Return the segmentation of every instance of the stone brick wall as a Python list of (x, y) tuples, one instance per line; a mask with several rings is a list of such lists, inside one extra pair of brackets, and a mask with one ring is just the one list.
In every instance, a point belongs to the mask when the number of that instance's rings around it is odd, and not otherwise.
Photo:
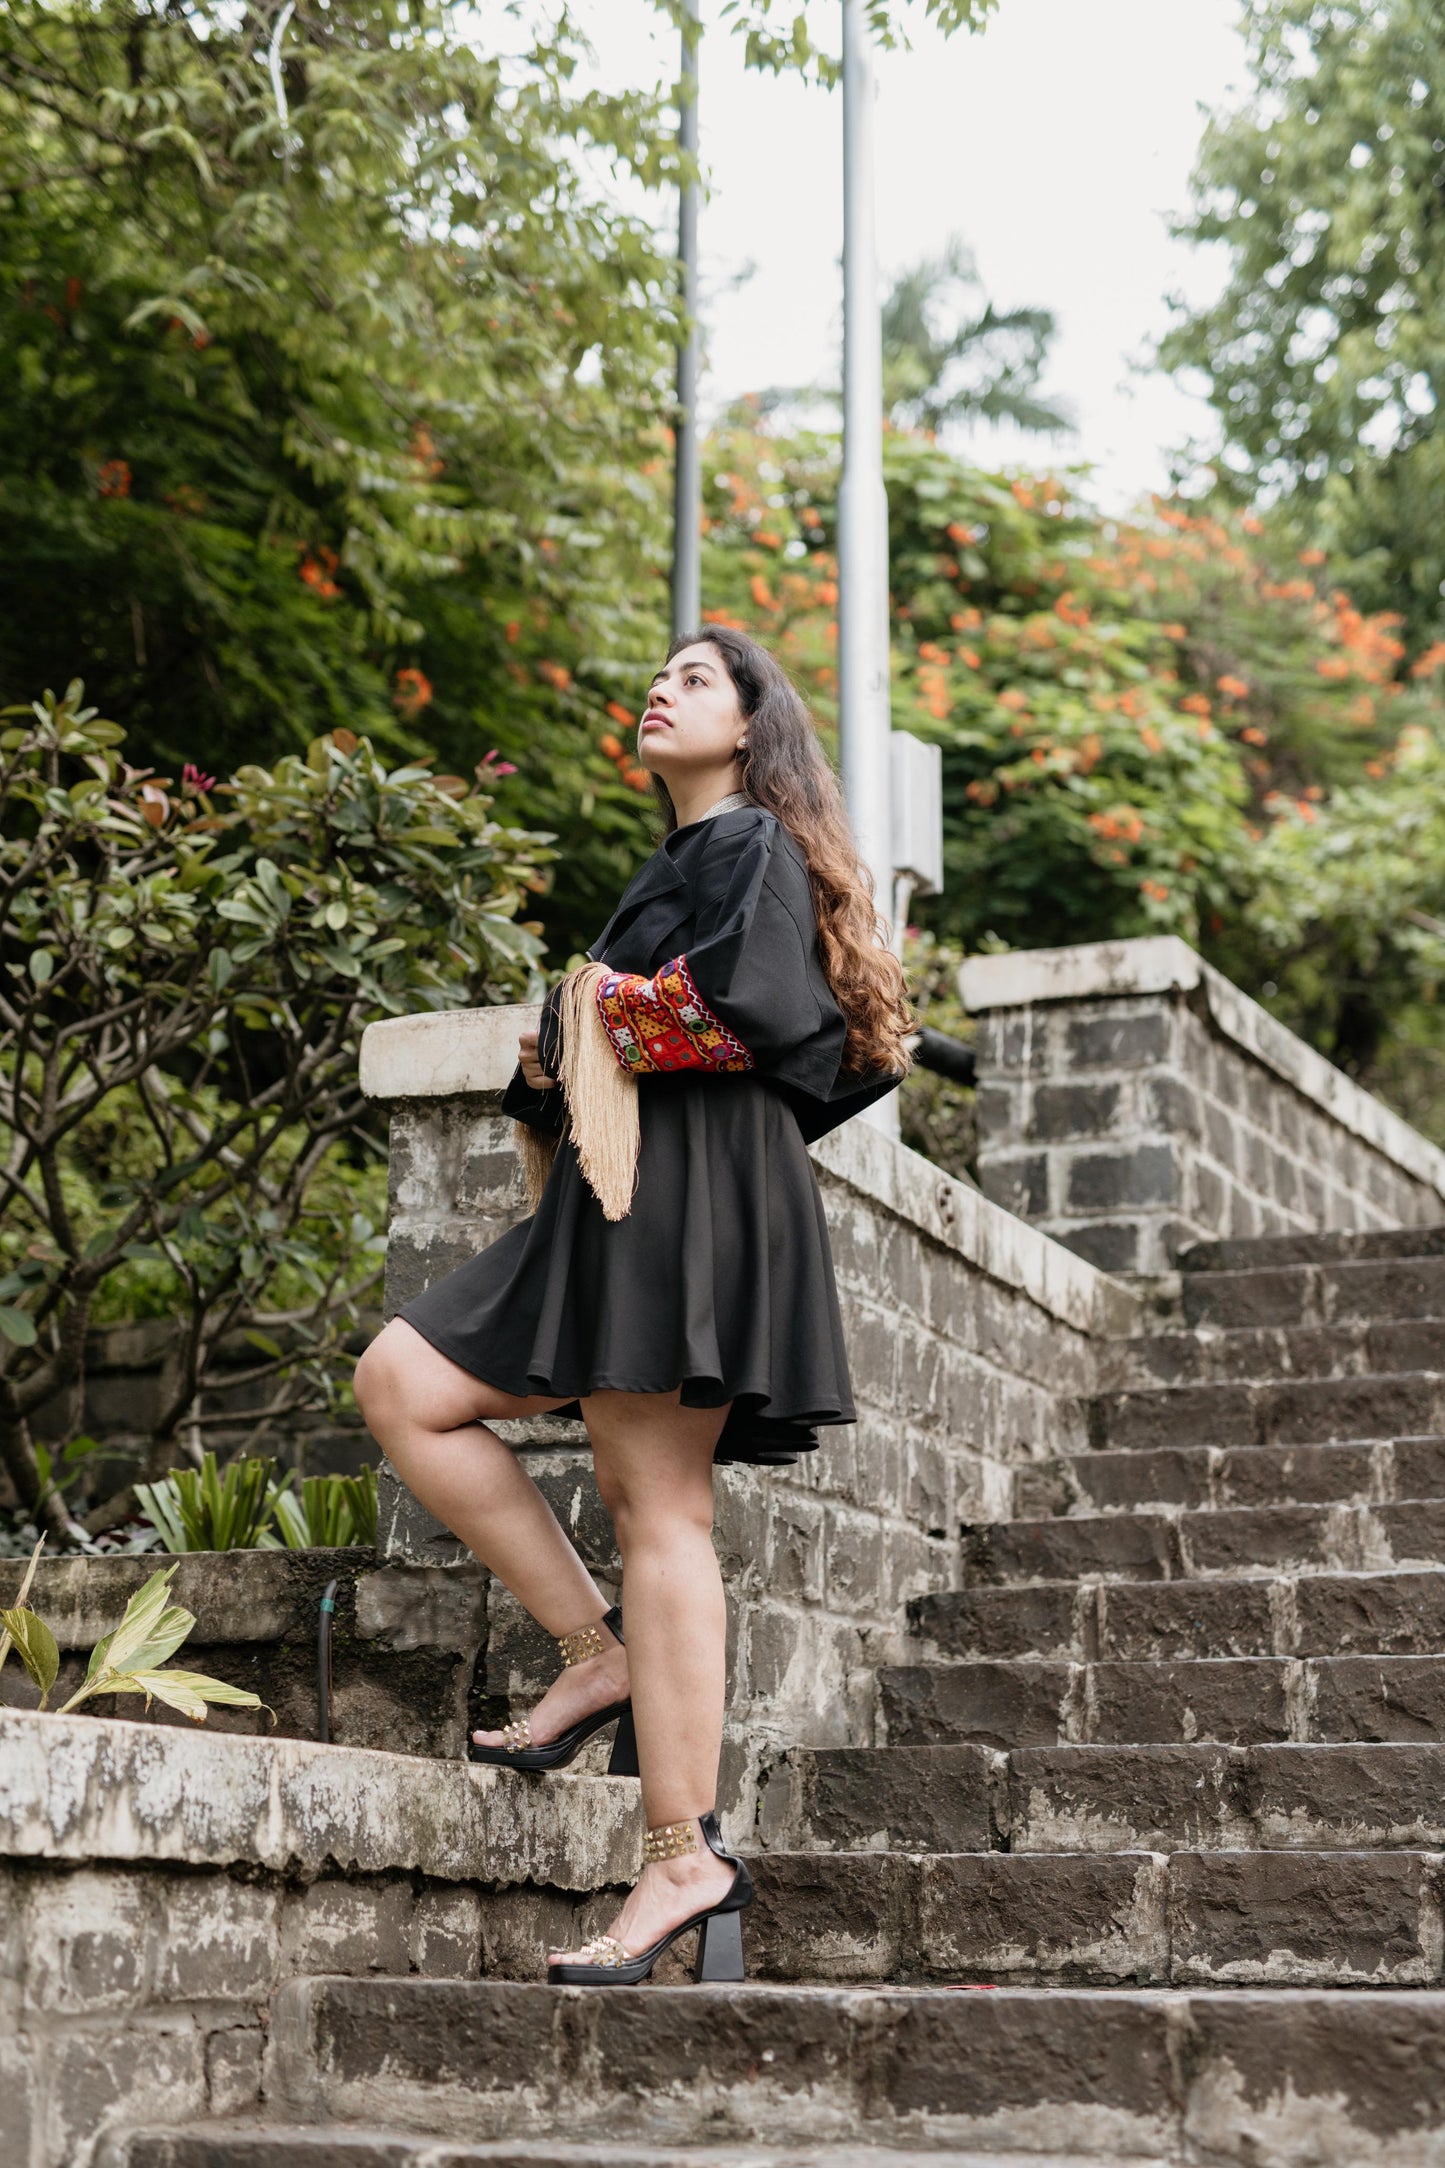
[(0, 2159), (7, 2168), (86, 2168), (110, 2128), (254, 2112), (261, 2096), (270, 1997), (285, 1981), (319, 1974), (460, 1979), (535, 1970), (540, 1944), (593, 1931), (600, 1904), (588, 1893), (632, 1879), (640, 1814), (635, 1785), (571, 1776), (524, 1789), (491, 1771), (333, 1747), (0, 1711)]
[[(732, 1710), (722, 1803), (736, 1810), (752, 1800), (758, 1772), (783, 1744), (871, 1744), (874, 1667), (900, 1651), (910, 1597), (960, 1584), (962, 1523), (1009, 1515), (1018, 1471), (1085, 1445), (1082, 1401), (1094, 1388), (1099, 1336), (1129, 1329), (1133, 1303), (1116, 1284), (878, 1131), (855, 1122), (819, 1143), (813, 1154), (830, 1226), (860, 1420), (824, 1434), (820, 1451), (793, 1468), (719, 1470), (717, 1543), (730, 1596)], [(524, 1209), (510, 1125), (496, 1111), (523, 1012), (503, 1010), (374, 1026), (364, 1053), (363, 1082), (391, 1107), (391, 1197), (387, 1297), (388, 1311), (497, 1237)], [(515, 1426), (515, 1438), (598, 1577), (615, 1591), (618, 1564), (577, 1425)], [(533, 1696), (555, 1668), (555, 1656), (500, 1590), (491, 1592), (486, 1684), (497, 1695)], [(392, 1483), (382, 1517), (389, 1554), (416, 1561), (456, 1559), (457, 1547)]]
[(1167, 1273), (1182, 1250), (1201, 1240), (1303, 1231), (1362, 1230), (1445, 1221), (1445, 1156), (1211, 969), (1185, 944), (1170, 937), (974, 959), (963, 968), (963, 998), (979, 1020), (977, 1114), (980, 1182), (987, 1195), (1110, 1273)]

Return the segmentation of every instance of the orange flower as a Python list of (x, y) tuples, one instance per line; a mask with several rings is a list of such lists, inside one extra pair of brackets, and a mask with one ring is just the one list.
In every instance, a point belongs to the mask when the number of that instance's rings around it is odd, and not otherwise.
[(836, 582), (829, 580), (825, 580), (819, 584), (817, 591), (819, 601), (825, 606), (831, 608), (837, 605), (839, 592)]
[(1428, 675), (1445, 663), (1445, 641), (1437, 641), (1421, 653), (1411, 665), (1410, 674), (1417, 678)]
[(1150, 879), (1146, 879), (1140, 882), (1141, 891), (1152, 900), (1161, 903), (1168, 900), (1170, 891), (1166, 885)]
[(1349, 659), (1341, 656), (1329, 656), (1320, 659), (1316, 665), (1317, 674), (1328, 680), (1341, 680), (1351, 675)]
[(1162, 753), (1164, 749), (1164, 741), (1158, 732), (1151, 726), (1146, 725), (1141, 728), (1140, 735), (1141, 741), (1147, 750), (1152, 754)]
[(1244, 531), (1251, 535), (1258, 535), (1264, 532), (1264, 522), (1255, 515), (1248, 513), (1242, 516), (1241, 525)]
[(651, 788), (651, 777), (648, 771), (639, 767), (633, 767), (622, 770), (623, 781), (635, 790), (646, 791)]
[(776, 610), (778, 605), (773, 596), (768, 581), (762, 573), (753, 574), (749, 584), (750, 594), (755, 604), (760, 608)]
[(434, 696), (432, 685), (419, 668), (402, 668), (396, 672), (393, 705), (404, 715), (414, 717), (431, 702)]
[(304, 555), (299, 570), (299, 576), (321, 599), (330, 601), (340, 596), (342, 590), (332, 576), (339, 562), (335, 553), (323, 547), (315, 554)]
[(1160, 629), (1167, 638), (1177, 641), (1182, 641), (1188, 637), (1188, 629), (1184, 624), (1176, 622), (1162, 624)]
[(918, 649), (919, 658), (932, 663), (945, 665), (951, 660), (948, 651), (931, 642), (921, 642)]
[(571, 675), (565, 666), (555, 660), (545, 660), (536, 665), (537, 675), (559, 692), (566, 690), (571, 686)]
[(1182, 711), (1206, 718), (1211, 714), (1211, 706), (1207, 697), (1199, 693), (1192, 693), (1183, 697), (1179, 703)]
[(103, 462), (97, 472), (97, 485), (99, 494), (103, 497), (128, 497), (131, 491), (132, 479), (131, 471), (126, 460), (119, 458), (112, 458)]
[(997, 694), (998, 706), (1011, 711), (1021, 711), (1026, 709), (1029, 703), (1027, 694), (1016, 688), (1009, 688)]
[(600, 749), (610, 760), (617, 761), (625, 758), (624, 748), (618, 738), (613, 733), (606, 733), (599, 739)]
[(1312, 548), (1299, 552), (1298, 560), (1302, 565), (1315, 566), (1324, 564), (1326, 560), (1326, 553), (1322, 549)]
[(627, 707), (615, 700), (609, 700), (606, 704), (606, 713), (624, 727), (631, 727), (633, 716)]
[(514, 619), (507, 622), (505, 626), (505, 638), (509, 644), (515, 645), (520, 638), (521, 630), (520, 622)]
[(746, 628), (742, 620), (721, 609), (705, 609), (702, 614), (705, 622), (718, 624), (732, 629), (745, 630)]
[(1242, 741), (1253, 746), (1264, 746), (1268, 741), (1268, 732), (1258, 725), (1249, 725), (1240, 731), (1240, 737)]
[(1224, 674), (1217, 679), (1217, 689), (1230, 698), (1241, 699), (1247, 697), (1250, 688), (1246, 681), (1236, 675)]
[(980, 657), (976, 651), (967, 647), (961, 647), (958, 651), (958, 660), (970, 668), (976, 670), (981, 667)]

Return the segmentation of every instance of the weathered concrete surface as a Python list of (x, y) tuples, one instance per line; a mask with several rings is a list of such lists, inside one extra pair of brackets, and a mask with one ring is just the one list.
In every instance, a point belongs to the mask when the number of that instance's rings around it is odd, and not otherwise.
[[(138, 2132), (106, 2146), (97, 2168), (436, 2168), (605, 2168), (678, 2168), (679, 2150), (636, 2144), (587, 2143), (565, 2138), (514, 2139), (471, 2145), (333, 2125), (325, 2128), (293, 2126), (231, 2126), (222, 2133), (212, 2130)], [(811, 2146), (704, 2145), (686, 2148), (687, 2168), (1068, 2168), (1170, 2168), (1170, 2163), (1133, 2156), (1104, 2162), (1099, 2155), (1018, 2155), (905, 2147), (829, 2146), (822, 2152)]]
[[(172, 1561), (159, 1555), (41, 1558), (30, 1604), (54, 1629), (64, 1655), (53, 1705), (60, 1705), (82, 1681), (89, 1648), (118, 1625), (127, 1602), (161, 1564), (176, 1564), (172, 1597), (198, 1619), (181, 1658), (186, 1665), (255, 1692), (274, 1714), (275, 1732), (313, 1738), (318, 1726), (316, 1641), (320, 1595), (334, 1577), (338, 1582), (332, 1637), (332, 1736), (341, 1744), (456, 1757), (463, 1753), (486, 1633), (486, 1580), (479, 1566), (460, 1560), (447, 1567), (387, 1561), (357, 1549), (193, 1553)], [(173, 1728), (188, 1721), (154, 1702), (148, 1712), (137, 1696), (96, 1703), (96, 1712)], [(269, 1737), (274, 1721), (263, 1712), (217, 1707), (208, 1720), (210, 1730)], [(0, 1702), (28, 1709), (38, 1698), (16, 1661), (0, 1677)], [(13, 1601), (26, 1567), (21, 1559), (0, 1561), (0, 1601)]]
[(362, 1981), (294, 1983), (277, 1999), (271, 2083), (279, 2106), (293, 2085), (329, 2113), (462, 2139), (563, 2128), (575, 2139), (718, 2140), (976, 2147), (1235, 2162), (1255, 2168), (1334, 2162), (1354, 2168), (1440, 2168), (1445, 2149), (1438, 2104), (1445, 2088), (1445, 1997), (1438, 1993), (1238, 1991), (1229, 1994), (990, 1991), (976, 1994), (772, 1988), (661, 1990), (634, 1996), (515, 1987)]
[(94, 2143), (109, 2127), (237, 2113), (259, 2102), (267, 2004), (278, 1983), (303, 1974), (420, 1974), (439, 1979), (540, 1968), (545, 1942), (592, 1931), (601, 1892), (631, 1879), (641, 1830), (636, 1782), (561, 1775), (539, 1782), (505, 1772), (285, 1739), (268, 1740), (6, 1711), (0, 1719), (0, 2161), (16, 2168), (86, 2168)]
[(506, 1771), (286, 1739), (241, 1739), (192, 1727), (182, 1732), (127, 1722), (0, 1711), (0, 1858), (264, 1867), (287, 1873), (373, 1873), (395, 1870), (495, 1887), (524, 1882), (586, 1891), (628, 1877), (635, 1861), (638, 1804), (636, 1782), (560, 1773), (537, 1783)]
[(1251, 1237), (1298, 1229), (1385, 1229), (1445, 1220), (1445, 1154), (1268, 1015), (1175, 938), (1148, 939), (970, 959), (961, 976), (965, 1003), (982, 1017), (977, 1040), (979, 1168), (983, 1190), (1109, 1271), (1152, 1274), (1167, 1272), (1190, 1245), (1218, 1235)]

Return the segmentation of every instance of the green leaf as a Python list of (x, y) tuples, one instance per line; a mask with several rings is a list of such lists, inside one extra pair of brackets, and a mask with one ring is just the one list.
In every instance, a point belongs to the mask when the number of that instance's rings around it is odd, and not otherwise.
[(138, 1691), (161, 1701), (197, 1722), (204, 1722), (207, 1704), (247, 1708), (265, 1707), (258, 1695), (206, 1675), (177, 1668), (163, 1669), (143, 1669), (136, 1667), (125, 1680), (110, 1691)]
[(38, 987), (45, 985), (51, 977), (54, 965), (54, 957), (52, 952), (43, 948), (31, 951), (28, 966), (32, 982)]
[(171, 1583), (178, 1568), (174, 1563), (152, 1575), (127, 1605), (120, 1626), (115, 1630), (108, 1653), (108, 1668), (117, 1671), (127, 1671), (137, 1651), (144, 1647), (168, 1608), (167, 1599)]
[(32, 1347), (37, 1341), (37, 1329), (34, 1321), (28, 1313), (10, 1306), (0, 1306), (0, 1333), (13, 1344), (22, 1347)]
[(17, 1607), (0, 1611), (0, 1624), (9, 1635), (29, 1674), (40, 1690), (42, 1708), (55, 1682), (59, 1667), (59, 1650), (53, 1633), (38, 1616), (27, 1608)]

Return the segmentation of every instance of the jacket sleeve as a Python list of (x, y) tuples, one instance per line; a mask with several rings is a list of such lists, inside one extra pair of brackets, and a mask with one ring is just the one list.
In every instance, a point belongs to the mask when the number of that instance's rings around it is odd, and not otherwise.
[(637, 1075), (694, 1069), (724, 1074), (766, 1069), (788, 1050), (816, 1036), (823, 1019), (810, 966), (816, 939), (808, 877), (770, 816), (728, 828), (710, 839), (694, 877), (697, 893), (689, 947), (648, 977), (626, 972), (609, 973), (597, 986), (597, 1008), (619, 1065)]

